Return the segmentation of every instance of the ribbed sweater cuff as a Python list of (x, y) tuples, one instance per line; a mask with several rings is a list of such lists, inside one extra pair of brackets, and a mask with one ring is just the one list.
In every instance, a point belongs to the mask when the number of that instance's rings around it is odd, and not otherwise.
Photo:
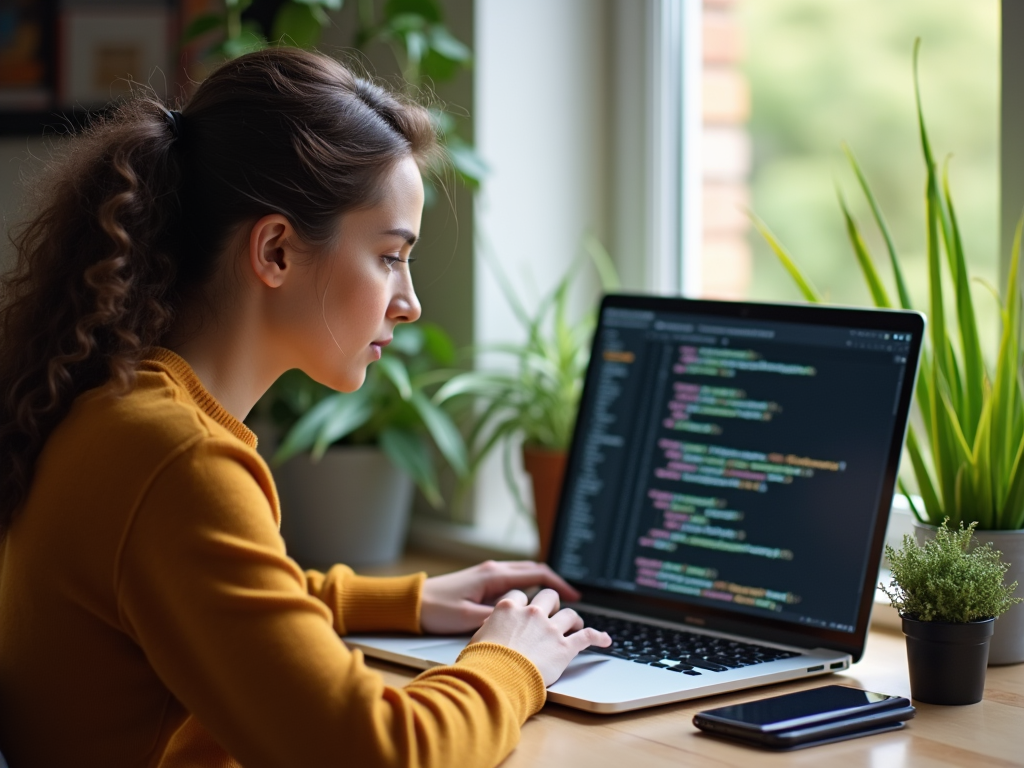
[(461, 653), (456, 661), (456, 667), (469, 669), (485, 678), (504, 692), (517, 714), (520, 726), (532, 715), (539, 711), (546, 701), (546, 690), (542, 676), (536, 666), (522, 654), (505, 646), (488, 641), (469, 644)]
[(422, 586), (427, 574), (419, 573), (408, 576), (394, 577), (371, 577), (352, 575), (346, 581), (340, 597), (339, 615), (344, 619), (344, 633), (394, 631), (420, 633), (420, 613)]

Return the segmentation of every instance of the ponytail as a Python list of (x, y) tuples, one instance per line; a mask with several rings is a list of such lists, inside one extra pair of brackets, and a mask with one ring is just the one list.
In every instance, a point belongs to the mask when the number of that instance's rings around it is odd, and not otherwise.
[(427, 110), (360, 78), (330, 58), (294, 49), (278, 48), (251, 54), (225, 64), (201, 85), (179, 115), (149, 98), (134, 98), (78, 136), (65, 140), (31, 190), (34, 214), (10, 235), (18, 256), (14, 270), (0, 279), (0, 537), (29, 493), (35, 463), (47, 439), (81, 392), (109, 383), (116, 394), (131, 390), (139, 363), (165, 336), (183, 303), (205, 287), (237, 226), (273, 212), (285, 214), (314, 251), (335, 238), (339, 214), (377, 201), (382, 176), (402, 157), (412, 155), (424, 168), (436, 152), (436, 136)]
[(112, 379), (122, 393), (133, 385), (135, 369), (145, 352), (156, 343), (171, 321), (172, 311), (167, 299), (176, 274), (169, 241), (181, 214), (176, 196), (181, 176), (175, 155), (174, 138), (160, 104), (150, 100), (138, 100), (122, 105), (113, 116), (92, 126), (86, 133), (60, 146), (43, 174), (35, 182), (29, 194), (40, 202), (33, 217), (10, 236), (19, 257), (15, 268), (0, 281), (0, 511), (0, 531), (6, 530), (13, 512), (26, 498), (35, 462), (47, 437), (80, 393)]

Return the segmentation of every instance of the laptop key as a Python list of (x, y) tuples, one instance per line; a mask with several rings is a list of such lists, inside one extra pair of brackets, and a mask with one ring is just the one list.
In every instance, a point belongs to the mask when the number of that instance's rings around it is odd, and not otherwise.
[(729, 671), (728, 667), (697, 657), (689, 657), (683, 660), (686, 663), (705, 670), (717, 672)]

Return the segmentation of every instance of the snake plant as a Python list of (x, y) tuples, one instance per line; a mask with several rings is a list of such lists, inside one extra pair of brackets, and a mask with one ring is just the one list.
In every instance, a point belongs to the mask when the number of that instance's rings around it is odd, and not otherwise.
[[(900, 484), (918, 520), (937, 526), (947, 517), (953, 527), (976, 522), (981, 530), (1013, 530), (1024, 528), (1024, 400), (1021, 375), (1021, 295), (1019, 285), (1021, 221), (1016, 228), (1005, 294), (1000, 301), (1002, 331), (994, 368), (983, 359), (963, 244), (950, 190), (947, 162), (940, 173), (926, 131), (918, 77), (919, 38), (914, 45), (913, 70), (919, 135), (926, 172), (925, 194), (927, 255), (929, 281), (928, 326), (915, 393), (915, 417), (908, 430), (906, 447), (924, 509), (914, 502), (901, 479)], [(843, 148), (883, 238), (895, 281), (895, 298), (885, 285), (859, 226), (841, 194), (839, 201), (850, 243), (876, 306), (909, 309), (913, 308), (894, 242), (878, 203), (852, 151)], [(754, 225), (794, 280), (806, 301), (822, 302), (824, 298), (763, 221), (752, 215)], [(944, 278), (947, 273), (951, 279), (953, 312), (947, 312)]]

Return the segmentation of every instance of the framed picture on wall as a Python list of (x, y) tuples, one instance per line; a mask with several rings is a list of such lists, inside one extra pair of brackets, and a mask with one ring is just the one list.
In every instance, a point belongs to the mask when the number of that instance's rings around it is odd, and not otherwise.
[(21, 114), (34, 112), (48, 108), (54, 101), (54, 75), (52, 63), (52, 48), (53, 3), (46, 0), (4, 0), (0, 5), (0, 122), (5, 113)]
[(58, 101), (60, 105), (91, 109), (126, 95), (139, 86), (152, 88), (158, 98), (164, 98), (172, 89), (175, 76), (173, 55), (176, 30), (175, 17), (170, 7), (162, 2), (135, 2), (116, 4), (75, 4), (62, 10), (59, 23), (59, 56)]

